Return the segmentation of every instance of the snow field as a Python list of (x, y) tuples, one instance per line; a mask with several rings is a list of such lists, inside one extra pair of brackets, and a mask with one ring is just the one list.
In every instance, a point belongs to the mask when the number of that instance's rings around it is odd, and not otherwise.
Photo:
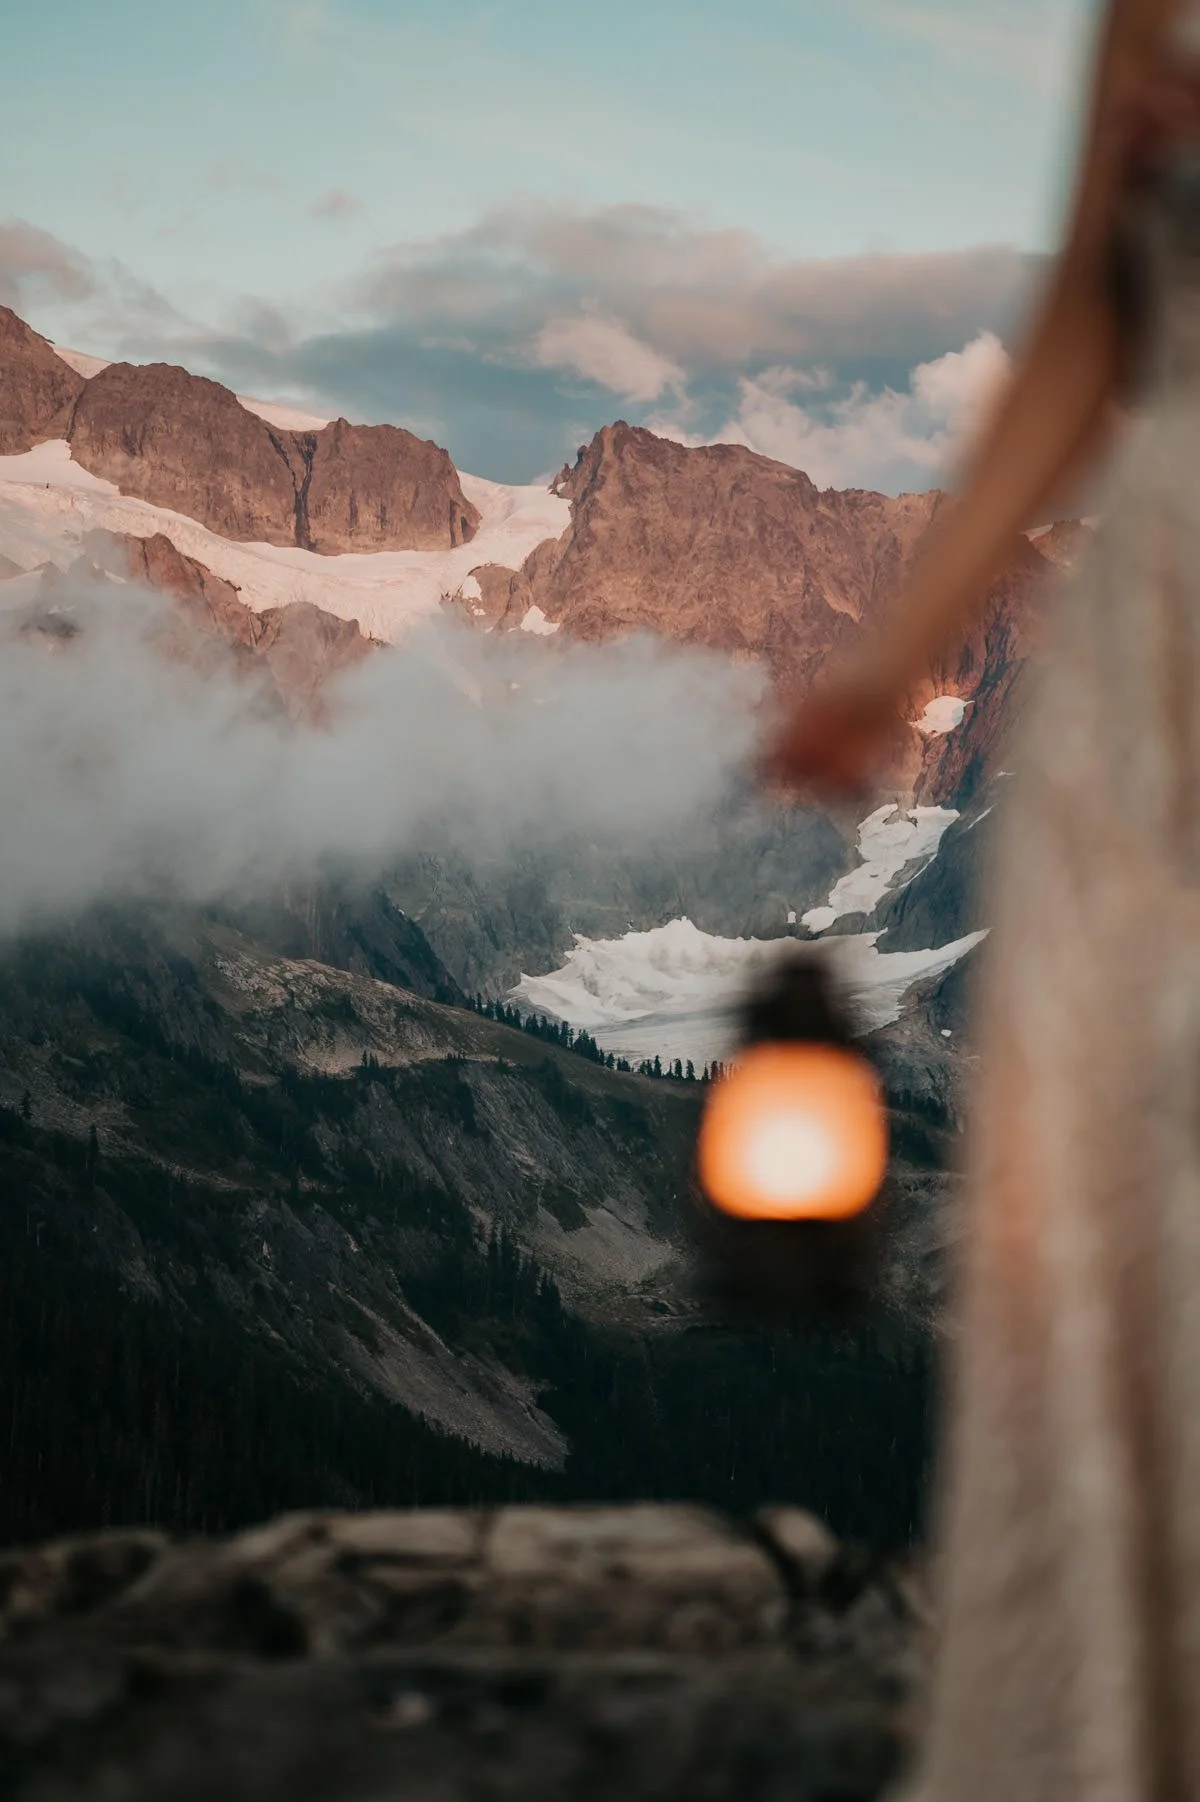
[[(734, 1048), (736, 1006), (748, 985), (794, 942), (786, 940), (725, 939), (702, 931), (683, 917), (648, 931), (628, 933), (618, 940), (593, 940), (579, 935), (562, 967), (542, 977), (523, 976), (510, 997), (522, 1010), (548, 1014), (589, 1032), (605, 1050), (638, 1063), (644, 1058), (691, 1059), (699, 1069), (704, 1063), (729, 1057)], [(889, 1024), (899, 1018), (904, 996), (917, 981), (948, 970), (987, 936), (981, 931), (936, 949), (886, 954), (877, 949), (878, 932), (828, 941), (819, 954), (829, 957), (847, 989), (864, 1030)]]
[(938, 807), (917, 807), (906, 811), (888, 802), (862, 821), (858, 833), (859, 868), (838, 880), (825, 905), (807, 911), (801, 921), (813, 933), (821, 933), (842, 916), (853, 913), (871, 913), (907, 864), (934, 856), (946, 830), (959, 817), (955, 810)]
[[(402, 551), (324, 556), (295, 548), (229, 541), (182, 514), (129, 497), (72, 461), (66, 441), (49, 441), (24, 454), (0, 458), (0, 551), (28, 571), (47, 561), (64, 568), (80, 554), (88, 531), (99, 528), (146, 537), (162, 531), (181, 550), (239, 588), (241, 600), (257, 611), (304, 601), (344, 619), (356, 619), (365, 634), (385, 642), (395, 642), (412, 623), (437, 611), (443, 597), (459, 594), (474, 568), (489, 563), (517, 569), (541, 541), (560, 536), (570, 522), (569, 503), (539, 486), (511, 486), (462, 475), (463, 490), (483, 516), (476, 537), (467, 545), (436, 551)], [(556, 629), (539, 614), (539, 622), (526, 628), (540, 633)]]

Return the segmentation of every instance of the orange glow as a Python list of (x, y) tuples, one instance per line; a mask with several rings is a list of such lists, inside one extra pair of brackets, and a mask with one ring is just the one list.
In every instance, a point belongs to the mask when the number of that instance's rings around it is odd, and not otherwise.
[(721, 1212), (743, 1219), (847, 1219), (867, 1209), (884, 1179), (888, 1154), (886, 1115), (880, 1085), (871, 1067), (852, 1052), (825, 1043), (764, 1044), (748, 1050), (711, 1091), (700, 1131), (698, 1159), (700, 1181), (709, 1199)]

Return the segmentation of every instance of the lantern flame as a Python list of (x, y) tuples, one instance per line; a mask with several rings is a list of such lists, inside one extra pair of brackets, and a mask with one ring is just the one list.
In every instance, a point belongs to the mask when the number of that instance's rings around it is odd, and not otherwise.
[(868, 1063), (852, 1051), (836, 1045), (809, 1042), (762, 1044), (749, 1049), (711, 1091), (698, 1144), (698, 1172), (704, 1191), (718, 1210), (741, 1219), (834, 1220), (850, 1218), (867, 1209), (883, 1182), (888, 1158), (886, 1115), (879, 1081)]

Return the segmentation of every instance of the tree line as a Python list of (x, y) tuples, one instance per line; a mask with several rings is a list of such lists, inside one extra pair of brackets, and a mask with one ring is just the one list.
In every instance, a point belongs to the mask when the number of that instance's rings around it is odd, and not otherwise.
[[(815, 1508), (841, 1533), (884, 1547), (907, 1544), (920, 1533), (931, 1435), (932, 1347), (921, 1333), (890, 1344), (875, 1331), (787, 1335), (704, 1328), (648, 1335), (601, 1327), (568, 1309), (556, 1282), (499, 1219), (482, 1228), (466, 1203), (411, 1172), (343, 1174), (340, 1195), (323, 1197), (357, 1226), (390, 1214), (426, 1235), (427, 1252), (402, 1275), (407, 1303), (450, 1343), (487, 1352), (527, 1378), (571, 1448), (563, 1471), (541, 1470), (483, 1452), (313, 1365), (263, 1328), (279, 1303), (258, 1295), (259, 1326), (232, 1314), (215, 1272), (243, 1265), (228, 1195), (126, 1155), (93, 1133), (77, 1139), (25, 1119), (20, 1106), (0, 1110), (0, 1416), (6, 1449), (0, 1493), (0, 1545), (111, 1524), (153, 1523), (179, 1531), (221, 1531), (287, 1508), (584, 1500), (691, 1499), (741, 1511), (782, 1498)], [(180, 1292), (146, 1295), (106, 1260), (103, 1243), (122, 1218)]]
[(728, 1066), (716, 1060), (704, 1064), (699, 1074), (693, 1059), (665, 1059), (657, 1054), (636, 1064), (601, 1048), (595, 1038), (584, 1029), (575, 1029), (565, 1020), (553, 1020), (544, 1014), (532, 1013), (524, 1014), (513, 1004), (485, 998), (481, 993), (467, 998), (469, 1009), (482, 1017), (573, 1053), (610, 1070), (655, 1079), (707, 1084), (725, 1073)]

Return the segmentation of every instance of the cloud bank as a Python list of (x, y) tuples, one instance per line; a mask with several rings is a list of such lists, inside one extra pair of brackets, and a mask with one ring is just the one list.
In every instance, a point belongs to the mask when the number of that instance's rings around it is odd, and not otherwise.
[(323, 727), (295, 727), (264, 709), (255, 685), (164, 658), (153, 642), (164, 602), (130, 588), (72, 596), (69, 585), (55, 606), (83, 625), (74, 637), (11, 629), (3, 636), (0, 679), (0, 934), (46, 923), (103, 900), (179, 898), (195, 902), (252, 894), (283, 878), (337, 870), (378, 878), (397, 857), (436, 836), (467, 854), (504, 852), (581, 835), (634, 848), (715, 805), (752, 744), (757, 678), (714, 657), (648, 641), (561, 648), (483, 636), (441, 625), (413, 633), (400, 650), (377, 653), (344, 678)]
[(40, 297), (47, 295), (59, 301), (76, 302), (88, 299), (96, 292), (97, 281), (89, 262), (53, 235), (19, 219), (0, 222), (0, 303), (17, 309), (36, 304)]
[[(956, 389), (980, 391), (1022, 316), (1037, 272), (1036, 261), (999, 246), (937, 255), (873, 255), (823, 262), (782, 258), (750, 232), (702, 228), (665, 209), (625, 204), (583, 210), (530, 203), (493, 211), (465, 230), (389, 247), (349, 286), (290, 310), (249, 298), (220, 326), (185, 319), (123, 271), (97, 269), (32, 226), (0, 229), (0, 293), (57, 323), (51, 335), (100, 354), (173, 360), (247, 391), (357, 420), (398, 422), (447, 446), (460, 468), (501, 480), (526, 481), (559, 466), (615, 414), (698, 444), (726, 436), (805, 468), (814, 480), (897, 490), (935, 484), (958, 436)], [(332, 219), (349, 197), (333, 192), (318, 203)]]
[[(906, 389), (872, 391), (864, 382), (822, 407), (813, 403), (814, 388), (819, 403), (821, 384), (806, 372), (781, 367), (742, 381), (738, 411), (715, 436), (803, 469), (819, 486), (868, 488), (884, 492), (927, 488), (946, 478), (1010, 368), (1010, 360), (994, 333), (982, 333), (966, 347), (913, 370)], [(672, 421), (665, 417), (659, 427), (669, 434)]]

